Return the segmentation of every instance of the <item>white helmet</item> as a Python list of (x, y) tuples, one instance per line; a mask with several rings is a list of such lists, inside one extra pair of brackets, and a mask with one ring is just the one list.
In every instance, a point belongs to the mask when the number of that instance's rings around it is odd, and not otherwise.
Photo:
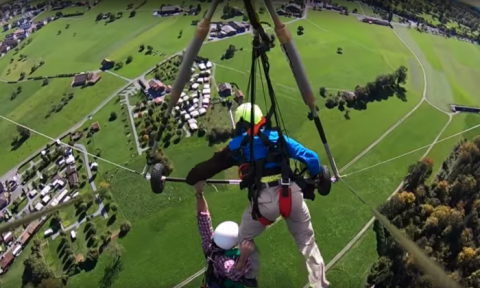
[(228, 250), (234, 247), (238, 244), (239, 227), (237, 223), (230, 221), (226, 221), (219, 224), (216, 228), (213, 235), (213, 240), (216, 245), (222, 249)]

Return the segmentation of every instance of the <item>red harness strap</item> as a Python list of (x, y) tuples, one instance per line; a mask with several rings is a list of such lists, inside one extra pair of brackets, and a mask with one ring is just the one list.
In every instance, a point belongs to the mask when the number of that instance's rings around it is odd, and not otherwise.
[[(288, 188), (288, 196), (284, 197), (283, 195), (282, 197), (282, 189), (281, 186), (278, 192), (279, 194), (279, 211), (282, 217), (285, 218), (289, 217), (291, 213), (292, 203), (291, 190), (292, 189)], [(258, 220), (262, 225), (267, 226), (271, 225), (271, 224), (275, 222), (269, 220), (264, 217), (262, 217), (258, 218)]]

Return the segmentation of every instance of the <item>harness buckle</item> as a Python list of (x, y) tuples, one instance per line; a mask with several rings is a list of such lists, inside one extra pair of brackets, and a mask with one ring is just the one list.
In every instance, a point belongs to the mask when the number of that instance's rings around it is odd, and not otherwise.
[(291, 182), (290, 178), (287, 178), (286, 182), (282, 177), (280, 180), (281, 187), (282, 186), (290, 186), (291, 184)]

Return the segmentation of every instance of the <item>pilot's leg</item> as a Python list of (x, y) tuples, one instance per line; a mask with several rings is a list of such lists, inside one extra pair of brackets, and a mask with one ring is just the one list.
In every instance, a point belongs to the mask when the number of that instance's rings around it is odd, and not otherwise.
[(303, 199), (303, 195), (296, 184), (291, 184), (292, 198), (292, 208), (290, 216), (286, 220), (287, 226), (297, 245), (299, 252), (304, 256), (308, 273), (308, 279), (311, 288), (324, 288), (328, 287), (329, 283), (326, 279), (325, 275), (326, 271), (325, 264), (317, 245), (315, 239), (309, 211), (308, 207)]

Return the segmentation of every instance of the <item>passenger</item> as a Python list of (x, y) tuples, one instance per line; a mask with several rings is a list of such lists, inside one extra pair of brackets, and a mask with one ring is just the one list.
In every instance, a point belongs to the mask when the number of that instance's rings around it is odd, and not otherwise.
[(194, 185), (196, 198), (196, 206), (198, 230), (202, 240), (202, 246), (203, 252), (207, 261), (207, 268), (203, 283), (203, 287), (207, 288), (232, 288), (257, 287), (257, 283), (255, 279), (245, 279), (244, 276), (251, 268), (251, 262), (249, 257), (254, 250), (254, 245), (252, 241), (245, 239), (240, 242), (239, 249), (235, 248), (238, 243), (238, 236), (239, 226), (234, 222), (230, 221), (226, 221), (219, 224), (213, 232), (212, 224), (206, 200), (203, 195), (204, 182), (199, 182)]

